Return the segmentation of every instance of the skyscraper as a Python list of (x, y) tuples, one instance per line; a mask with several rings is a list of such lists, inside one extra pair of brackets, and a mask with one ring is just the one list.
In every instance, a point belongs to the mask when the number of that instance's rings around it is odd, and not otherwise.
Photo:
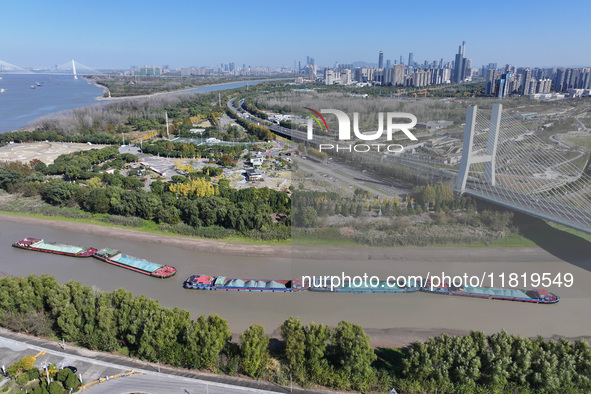
[(378, 68), (383, 68), (383, 51), (379, 51), (379, 55)]
[(409, 56), (408, 67), (413, 67), (414, 63), (413, 58), (413, 54), (412, 52), (408, 54), (410, 55)]
[(404, 56), (400, 55), (400, 60), (399, 64), (404, 64), (403, 61), (403, 57)]
[(458, 55), (457, 53), (455, 57), (454, 68), (454, 72), (452, 78), (452, 82), (457, 83), (462, 82), (465, 78), (465, 60), (464, 55), (465, 45), (465, 41), (463, 41), (462, 45), (459, 46)]

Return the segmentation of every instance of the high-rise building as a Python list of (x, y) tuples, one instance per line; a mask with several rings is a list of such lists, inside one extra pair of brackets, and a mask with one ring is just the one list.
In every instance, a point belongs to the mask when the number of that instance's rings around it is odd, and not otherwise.
[(512, 73), (503, 73), (495, 82), (495, 96), (500, 98), (507, 97), (511, 93), (510, 90), (511, 85), (510, 83), (512, 79)]
[(496, 86), (495, 82), (497, 77), (497, 72), (496, 68), (494, 69), (489, 68), (487, 71), (486, 77), (486, 81), (485, 94), (490, 95), (488, 94), (494, 95), (496, 92)]
[(464, 80), (471, 80), (472, 76), (472, 63), (471, 59), (464, 59)]
[(335, 82), (333, 81), (335, 80), (333, 71), (330, 69), (325, 69), (324, 72), (325, 85), (331, 85)]
[(351, 84), (352, 80), (351, 71), (350, 69), (342, 69), (340, 73), (340, 83), (343, 85), (347, 85)]
[(532, 71), (528, 68), (524, 69), (522, 69), (517, 72), (522, 75), (523, 75), (522, 84), (521, 94), (523, 95), (527, 95), (531, 94), (532, 76)]
[(379, 51), (379, 55), (378, 68), (383, 68), (383, 51)]
[(403, 65), (404, 64), (403, 60), (403, 56), (401, 54), (400, 57), (399, 64)]
[(465, 40), (459, 47), (458, 53), (455, 57), (454, 67), (454, 71), (452, 79), (452, 82), (457, 83), (463, 82), (465, 78), (465, 60), (464, 56), (465, 46)]
[(391, 68), (392, 64), (391, 65), (391, 60), (387, 59), (389, 60), (386, 60), (386, 66), (384, 67), (388, 68)]
[(143, 76), (156, 77), (161, 75), (161, 69), (160, 67), (152, 66), (143, 66), (145, 67), (133, 68), (131, 71), (132, 75), (137, 76)]
[(413, 53), (411, 51), (409, 54), (409, 58), (407, 66), (409, 67), (413, 67), (414, 65), (413, 57)]
[(558, 68), (556, 75), (554, 85), (557, 92), (565, 91), (567, 89), (566, 86), (565, 80), (566, 74), (566, 69), (562, 68), (560, 68), (559, 70)]

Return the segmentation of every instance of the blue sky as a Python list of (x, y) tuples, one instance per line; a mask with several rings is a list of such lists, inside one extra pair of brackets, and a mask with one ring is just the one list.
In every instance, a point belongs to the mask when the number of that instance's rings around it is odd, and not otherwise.
[(591, 54), (588, 41), (591, 36), (591, 26), (584, 21), (591, 13), (591, 2), (579, 1), (550, 2), (545, 0), (513, 2), (501, 0), (492, 2), (462, 1), (302, 1), (297, 2), (235, 1), (216, 2), (192, 1), (63, 0), (43, 1), (16, 0), (4, 3), (0, 26), (0, 60), (22, 66), (50, 66), (64, 63), (73, 58), (79, 62), (96, 68), (115, 67), (127, 68), (132, 65), (210, 66), (231, 62), (249, 65), (293, 66), (295, 61), (301, 60), (303, 65), (307, 55), (316, 58), (316, 64), (330, 66), (336, 62), (349, 63), (360, 60), (376, 63), (380, 49), (384, 52), (384, 59), (398, 60), (401, 54), (407, 62), (409, 52), (413, 52), (416, 62), (439, 60), (452, 61), (461, 41), (466, 40), (466, 57), (471, 58), (475, 67), (490, 62), (523, 66), (546, 66), (591, 65)]

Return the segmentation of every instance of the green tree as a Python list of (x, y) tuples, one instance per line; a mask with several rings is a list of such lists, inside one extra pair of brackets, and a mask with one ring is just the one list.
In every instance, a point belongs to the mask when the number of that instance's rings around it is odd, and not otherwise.
[(88, 211), (95, 213), (105, 213), (109, 212), (110, 208), (110, 198), (107, 194), (107, 192), (105, 189), (96, 187), (91, 189), (85, 196), (82, 203), (83, 208)]
[(435, 190), (432, 186), (429, 185), (425, 186), (422, 192), (420, 197), (423, 203), (427, 203), (431, 206), (435, 205), (436, 197), (436, 192)]
[(313, 322), (308, 326), (304, 327), (305, 341), (305, 364), (312, 381), (321, 384), (328, 382), (329, 367), (328, 362), (325, 356), (326, 351), (330, 337), (330, 328), (323, 324), (317, 324)]
[(306, 346), (304, 329), (299, 318), (297, 318), (291, 317), (283, 323), (281, 327), (281, 334), (283, 339), (284, 345), (283, 353), (289, 367), (292, 372), (296, 371), (302, 368), (305, 360), (305, 352)]
[(375, 379), (375, 370), (370, 366), (377, 358), (372, 347), (370, 346), (371, 338), (366, 334), (360, 326), (349, 322), (341, 321), (334, 330), (331, 340), (333, 349), (333, 354), (335, 365), (341, 373), (348, 378), (353, 389), (362, 391), (366, 390)]
[(256, 324), (249, 327), (246, 331), (241, 334), (241, 340), (242, 342), (240, 347), (241, 361), (241, 367), (244, 373), (252, 377), (258, 377), (265, 369), (269, 360), (269, 348), (268, 350), (269, 338), (265, 335), (264, 328), (260, 325)]
[(56, 181), (47, 185), (44, 190), (44, 200), (53, 205), (58, 205), (63, 206), (67, 204), (67, 203), (77, 190), (78, 185), (69, 183), (64, 181)]
[(197, 321), (192, 323), (191, 328), (187, 331), (188, 335), (186, 339), (187, 347), (192, 366), (196, 368), (204, 368), (213, 369), (217, 364), (219, 354), (231, 338), (231, 334), (227, 322), (217, 315), (211, 315), (207, 317), (203, 316), (199, 317)]

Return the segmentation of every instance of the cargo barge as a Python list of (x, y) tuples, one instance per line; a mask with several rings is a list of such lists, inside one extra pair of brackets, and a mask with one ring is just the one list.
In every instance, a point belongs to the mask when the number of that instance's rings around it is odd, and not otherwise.
[(169, 278), (176, 274), (176, 268), (166, 265), (161, 265), (142, 259), (126, 255), (117, 250), (109, 248), (105, 248), (98, 251), (92, 256), (107, 263), (157, 278)]
[(13, 243), (11, 246), (22, 249), (62, 255), (74, 257), (92, 257), (98, 250), (92, 247), (88, 248), (81, 248), (83, 247), (54, 243), (47, 243), (42, 239), (30, 238), (28, 237), (20, 241)]
[(532, 303), (545, 304), (553, 304), (559, 302), (559, 296), (544, 289), (532, 289), (530, 290), (483, 287), (461, 286), (458, 287), (445, 283), (439, 286), (432, 286), (428, 280), (425, 285), (420, 290), (426, 292), (433, 293), (456, 296), (500, 300)]
[(392, 284), (385, 282), (380, 282), (375, 286), (367, 285), (369, 286), (354, 286), (350, 284), (343, 286), (338, 286), (331, 289), (330, 285), (317, 282), (309, 288), (310, 291), (319, 292), (351, 293), (405, 293), (416, 292), (420, 290), (420, 286), (418, 283), (410, 282), (407, 286), (401, 287), (396, 284)]
[(301, 280), (290, 280), (251, 279), (229, 278), (225, 276), (192, 275), (184, 282), (183, 287), (187, 289), (230, 291), (268, 292), (300, 292), (308, 289), (307, 285), (304, 287)]

